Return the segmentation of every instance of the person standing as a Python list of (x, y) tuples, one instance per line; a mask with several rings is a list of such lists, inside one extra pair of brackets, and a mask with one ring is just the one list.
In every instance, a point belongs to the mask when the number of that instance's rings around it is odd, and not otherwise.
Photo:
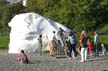
[(98, 44), (99, 40), (99, 36), (96, 31), (95, 33), (94, 31), (94, 50), (95, 56), (99, 56)]
[(88, 40), (87, 41), (88, 49), (90, 56), (93, 56), (94, 47), (91, 41), (92, 40), (91, 37), (90, 33), (87, 33), (87, 36)]
[(80, 40), (81, 52), (81, 58), (80, 62), (85, 62), (87, 59), (88, 47), (87, 49), (88, 44), (87, 46), (87, 41), (88, 39), (85, 31), (82, 31), (80, 36)]
[(66, 35), (64, 30), (60, 27), (58, 32), (57, 35), (59, 36), (59, 40), (60, 40), (63, 47), (65, 46), (66, 40)]
[(57, 39), (55, 33), (57, 32), (53, 31), (53, 33), (51, 43), (51, 56), (55, 56), (57, 53)]
[(76, 58), (75, 57), (77, 56), (76, 47), (76, 39), (74, 34), (73, 33), (72, 31), (70, 34), (70, 40), (69, 38), (70, 46), (70, 57)]
[(39, 35), (38, 42), (38, 55), (40, 55), (41, 57), (42, 53), (42, 35)]

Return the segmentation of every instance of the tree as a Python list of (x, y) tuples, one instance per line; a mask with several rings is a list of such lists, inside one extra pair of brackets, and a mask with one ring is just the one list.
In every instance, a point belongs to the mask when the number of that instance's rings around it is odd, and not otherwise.
[(1, 23), (0, 28), (1, 26), (0, 30), (3, 31), (7, 31), (8, 33), (9, 30), (8, 23), (12, 18), (14, 16), (17, 14), (22, 13), (24, 8), (21, 4), (18, 3), (16, 4), (9, 5), (9, 4), (5, 6), (4, 6), (2, 14)]
[(32, 12), (39, 13), (41, 15), (51, 19), (60, 23), (63, 24), (68, 27), (72, 30), (75, 31), (79, 31), (83, 30), (92, 31), (105, 27), (106, 24), (107, 26), (108, 22), (108, 19), (107, 21), (108, 15), (108, 0), (97, 0), (99, 1), (95, 0), (27, 0), (27, 7), (23, 7), (21, 4), (17, 3), (10, 5), (12, 4), (7, 4), (4, 0), (0, 0), (0, 30), (6, 30), (8, 28), (7, 24), (11, 19), (14, 15), (25, 12)]

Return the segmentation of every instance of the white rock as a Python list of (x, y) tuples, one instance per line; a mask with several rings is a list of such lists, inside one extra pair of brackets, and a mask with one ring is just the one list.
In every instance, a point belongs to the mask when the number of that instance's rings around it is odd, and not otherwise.
[(38, 42), (37, 39), (40, 34), (42, 34), (43, 43), (44, 49), (48, 50), (49, 49), (47, 43), (48, 45), (48, 40), (51, 40), (53, 33), (52, 35), (52, 31), (54, 31), (58, 32), (58, 30), (60, 27), (64, 30), (65, 30), (67, 34), (70, 32), (70, 29), (69, 29), (61, 24), (60, 24), (49, 19), (39, 15), (39, 14), (31, 12), (32, 13), (27, 13), (19, 14), (14, 17), (13, 18), (8, 24), (10, 28), (11, 26), (10, 38), (9, 47), (9, 51), (7, 52), (12, 53), (17, 53), (21, 52), (19, 51), (23, 49), (27, 52), (30, 53), (34, 53), (36, 50), (38, 46)]

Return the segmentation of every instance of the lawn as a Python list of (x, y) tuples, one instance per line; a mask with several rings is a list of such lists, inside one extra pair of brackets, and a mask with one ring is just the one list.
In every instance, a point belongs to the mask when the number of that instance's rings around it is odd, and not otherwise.
[[(9, 40), (9, 36), (7, 35), (0, 35), (0, 49), (8, 49)], [(103, 43), (103, 45), (104, 43), (106, 48), (108, 51), (108, 35), (100, 35), (99, 38), (99, 48), (101, 49), (100, 45)], [(79, 35), (77, 38), (78, 41), (79, 37)], [(92, 42), (93, 40), (93, 35), (92, 37)]]
[(8, 49), (9, 40), (9, 36), (5, 35), (0, 35), (0, 49)]
[(101, 46), (102, 42), (104, 44), (107, 50), (108, 50), (108, 35), (100, 35), (99, 40), (99, 46)]

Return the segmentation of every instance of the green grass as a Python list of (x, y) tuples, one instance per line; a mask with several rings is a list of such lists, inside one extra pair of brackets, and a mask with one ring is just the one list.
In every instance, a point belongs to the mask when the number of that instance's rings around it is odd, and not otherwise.
[(104, 44), (106, 49), (108, 50), (108, 35), (100, 35), (99, 38), (99, 49), (101, 49), (101, 44), (103, 43)]
[(100, 35), (99, 39), (100, 37), (99, 42), (104, 44), (108, 44), (108, 35)]
[(0, 36), (0, 49), (8, 49), (9, 40), (9, 36)]

